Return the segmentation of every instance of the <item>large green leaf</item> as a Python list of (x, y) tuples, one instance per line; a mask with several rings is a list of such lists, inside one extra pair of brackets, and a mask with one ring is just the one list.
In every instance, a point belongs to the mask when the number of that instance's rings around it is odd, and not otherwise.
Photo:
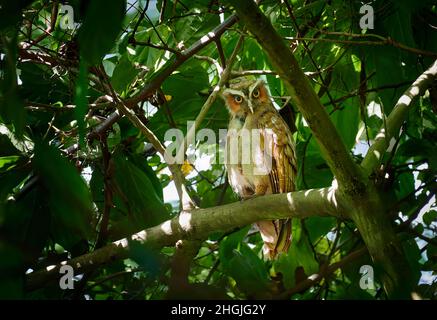
[(129, 59), (126, 54), (121, 57), (116, 66), (113, 72), (111, 79), (111, 83), (114, 89), (119, 93), (123, 93), (137, 74), (138, 72)]
[(115, 169), (114, 182), (117, 184), (116, 193), (118, 208), (127, 218), (127, 220), (122, 220), (117, 227), (118, 230), (122, 229), (122, 233), (138, 231), (144, 228), (153, 226), (169, 218), (169, 213), (164, 205), (160, 194), (157, 193), (158, 186), (149, 178), (150, 172), (146, 172), (143, 168), (137, 166), (125, 155), (118, 153), (113, 158)]
[(309, 240), (314, 243), (316, 241), (322, 236), (322, 237), (327, 235), (326, 234), (336, 225), (336, 219), (332, 217), (321, 217), (313, 216), (315, 217), (310, 217), (306, 219), (305, 220), (305, 224), (308, 230), (310, 238)]
[(222, 263), (226, 264), (232, 257), (233, 253), (232, 254), (233, 250), (237, 249), (238, 245), (239, 245), (246, 235), (249, 229), (250, 228), (246, 227), (238, 231), (231, 234), (227, 236), (220, 242), (219, 254), (220, 260), (221, 258)]
[(129, 159), (134, 164), (146, 174), (154, 189), (154, 191), (160, 200), (163, 202), (163, 188), (160, 181), (153, 170), (148, 164), (146, 160), (143, 156), (137, 155), (131, 155)]
[[(24, 278), (20, 271), (23, 267), (23, 253), (19, 250), (18, 246), (14, 246), (10, 244), (4, 242), (0, 240), (0, 299), (23, 299), (23, 291)], [(1, 214), (1, 206), (0, 208), (0, 216)]]
[(250, 249), (246, 243), (242, 242), (243, 238), (247, 233), (248, 229), (247, 227), (225, 238), (220, 245), (219, 256), (225, 273), (234, 278), (237, 283), (239, 289), (250, 296), (255, 295), (259, 295), (263, 293), (268, 289), (269, 283), (269, 278), (267, 270), (262, 260)]
[(0, 34), (0, 44), (2, 48), (0, 56), (0, 64), (2, 67), (0, 73), (0, 121), (6, 124), (12, 124), (15, 133), (18, 138), (22, 136), (25, 124), (25, 114), (23, 97), (19, 91), (16, 61), (18, 56), (17, 43), (17, 39), (18, 35), (16, 31), (11, 31), (4, 34)]
[(59, 150), (42, 142), (37, 142), (35, 148), (35, 156), (33, 160), (33, 166), (48, 194), (49, 207), (51, 212), (53, 221), (51, 230), (57, 240), (69, 249), (82, 239), (89, 239), (91, 230), (90, 226), (92, 209), (91, 196), (86, 184), (74, 166), (64, 158), (60, 154)]
[(113, 0), (109, 1), (99, 0), (94, 0), (89, 3), (85, 20), (79, 30), (79, 39), (81, 55), (90, 65), (94, 65), (100, 63), (105, 54), (113, 47), (116, 39), (121, 30), (121, 27), (125, 13), (126, 1), (124, 0)]
[(18, 68), (21, 70), (20, 77), (22, 82), (21, 87), (21, 93), (28, 101), (40, 103), (53, 104), (61, 102), (62, 103), (67, 104), (71, 101), (72, 95), (68, 86), (59, 78), (53, 77), (52, 73), (53, 71), (51, 67), (31, 62), (23, 62), (18, 64)]
[(19, 154), (19, 151), (10, 140), (8, 136), (4, 134), (0, 134), (0, 156), (6, 156), (15, 155)]
[(16, 0), (12, 1), (8, 0), (0, 0), (0, 31), (19, 22), (22, 17), (22, 10), (31, 3), (34, 1), (32, 0)]
[(408, 262), (409, 266), (411, 270), (413, 279), (412, 280), (415, 285), (417, 285), (419, 280), (421, 276), (421, 266), (420, 262), (421, 258), (421, 252), (416, 241), (413, 239), (409, 239), (406, 241), (402, 242), (402, 246)]

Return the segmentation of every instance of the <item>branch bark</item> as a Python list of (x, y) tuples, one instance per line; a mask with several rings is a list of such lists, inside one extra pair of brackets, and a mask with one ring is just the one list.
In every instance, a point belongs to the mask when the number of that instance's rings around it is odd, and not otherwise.
[(295, 294), (306, 290), (317, 284), (319, 282), (324, 278), (330, 275), (339, 269), (350, 264), (353, 261), (363, 256), (367, 252), (367, 248), (361, 248), (351, 253), (344, 257), (339, 261), (332, 264), (324, 268), (321, 268), (317, 274), (313, 274), (303, 281), (299, 282), (296, 286), (286, 291), (279, 296), (279, 299), (288, 299)]
[(26, 275), (26, 289), (30, 291), (42, 287), (49, 281), (60, 279), (59, 268), (63, 265), (68, 264), (74, 268), (74, 273), (77, 275), (117, 260), (127, 258), (129, 254), (129, 242), (133, 240), (139, 241), (153, 248), (160, 248), (166, 246), (172, 246), (179, 240), (205, 240), (212, 232), (224, 232), (253, 223), (257, 221), (291, 217), (302, 218), (313, 216), (333, 216), (347, 218), (347, 210), (342, 205), (343, 201), (339, 198), (336, 187), (324, 188), (279, 194), (275, 194), (257, 197), (243, 202), (237, 202), (221, 206), (203, 209), (196, 209), (190, 212), (182, 211), (179, 215), (156, 226), (149, 228), (127, 238), (122, 239), (85, 255), (63, 262), (58, 265), (50, 266), (43, 270), (36, 271)]
[(383, 155), (389, 147), (392, 141), (395, 141), (399, 133), (401, 127), (408, 113), (409, 108), (419, 96), (423, 95), (426, 90), (431, 87), (432, 83), (437, 77), (437, 59), (431, 67), (422, 74), (417, 79), (404, 93), (398, 101), (386, 121), (386, 129), (384, 128), (379, 132), (374, 142), (368, 151), (361, 165), (365, 171), (369, 176), (380, 165)]

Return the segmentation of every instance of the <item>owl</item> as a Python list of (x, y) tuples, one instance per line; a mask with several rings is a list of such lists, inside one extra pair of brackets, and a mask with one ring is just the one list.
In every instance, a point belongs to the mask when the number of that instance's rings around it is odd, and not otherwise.
[[(228, 88), (224, 89), (222, 95), (230, 114), (230, 119), (226, 139), (225, 166), (227, 170), (229, 183), (234, 191), (242, 200), (260, 195), (289, 192), (295, 190), (295, 182), (297, 173), (294, 142), (288, 126), (273, 105), (265, 84), (262, 80), (253, 79), (247, 77), (235, 79)], [(279, 253), (288, 251), (291, 241), (291, 219), (279, 219), (281, 220), (261, 221), (256, 223), (264, 243), (263, 249), (264, 255), (267, 259), (274, 259)]]

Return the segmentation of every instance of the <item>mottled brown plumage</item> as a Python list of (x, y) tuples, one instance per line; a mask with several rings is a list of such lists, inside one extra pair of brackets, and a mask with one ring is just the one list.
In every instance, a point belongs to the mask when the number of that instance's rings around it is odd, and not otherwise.
[[(233, 189), (243, 200), (258, 195), (289, 192), (295, 190), (296, 169), (295, 148), (293, 139), (289, 128), (271, 102), (267, 89), (263, 81), (247, 78), (240, 78), (223, 91), (223, 97), (231, 114), (228, 130), (226, 145), (226, 164), (229, 182)], [(264, 254), (269, 258), (275, 258), (278, 253), (288, 251), (291, 241), (291, 219), (267, 221), (256, 222), (264, 242)]]

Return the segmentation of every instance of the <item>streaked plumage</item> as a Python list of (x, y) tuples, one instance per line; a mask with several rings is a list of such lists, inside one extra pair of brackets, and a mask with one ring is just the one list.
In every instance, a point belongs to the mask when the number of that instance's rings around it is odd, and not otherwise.
[[(229, 182), (235, 192), (243, 199), (258, 195), (289, 192), (295, 190), (296, 169), (295, 148), (292, 136), (289, 128), (271, 102), (267, 89), (263, 81), (247, 78), (239, 78), (223, 91), (223, 97), (231, 114), (228, 130), (226, 145), (226, 164)], [(278, 253), (288, 251), (291, 241), (291, 219), (284, 220), (261, 221), (257, 224), (264, 242), (264, 255), (269, 258), (275, 258)], [(252, 154), (248, 161), (247, 149)], [(252, 150), (247, 148), (247, 144), (252, 145)], [(249, 136), (246, 132), (257, 132)], [(251, 137), (245, 139), (245, 135)]]

